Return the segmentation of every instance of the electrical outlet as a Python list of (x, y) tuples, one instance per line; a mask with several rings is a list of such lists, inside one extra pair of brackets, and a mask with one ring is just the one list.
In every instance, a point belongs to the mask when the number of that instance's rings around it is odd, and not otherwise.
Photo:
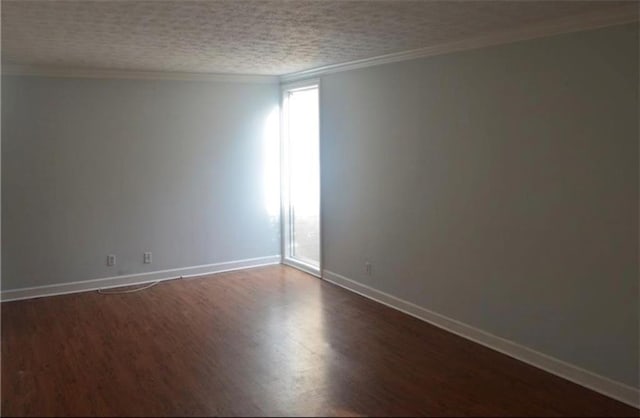
[(116, 256), (112, 254), (111, 254), (107, 256), (107, 263), (106, 261), (107, 266), (114, 266), (116, 263)]
[(372, 275), (372, 264), (369, 262), (365, 262), (365, 271), (368, 277)]
[(152, 262), (152, 253), (150, 252), (145, 252), (143, 258), (144, 264), (151, 264)]

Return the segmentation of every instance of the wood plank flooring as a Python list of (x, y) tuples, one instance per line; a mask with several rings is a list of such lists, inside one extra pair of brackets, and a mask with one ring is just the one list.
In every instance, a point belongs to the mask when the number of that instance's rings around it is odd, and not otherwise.
[(598, 416), (639, 416), (637, 410), (313, 277), (284, 266), (269, 266), (207, 277), (164, 282), (142, 292), (119, 295), (102, 295), (92, 292), (6, 303), (2, 303), (2, 416), (99, 416), (288, 415), (379, 416), (383, 415)]

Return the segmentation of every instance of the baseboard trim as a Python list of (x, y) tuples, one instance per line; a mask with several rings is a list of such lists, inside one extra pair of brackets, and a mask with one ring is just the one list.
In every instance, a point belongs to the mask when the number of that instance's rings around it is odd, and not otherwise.
[(360, 283), (336, 273), (325, 270), (321, 273), (323, 279), (334, 284), (417, 318), (452, 333), (531, 365), (634, 407), (640, 408), (640, 390), (597, 374), (508, 340), (419, 306)]
[(51, 296), (82, 292), (148, 283), (152, 282), (199, 276), (210, 274), (269, 265), (281, 263), (281, 255), (268, 256), (203, 265), (126, 275), (103, 278), (59, 284), (2, 291), (0, 295), (1, 302), (5, 302)]

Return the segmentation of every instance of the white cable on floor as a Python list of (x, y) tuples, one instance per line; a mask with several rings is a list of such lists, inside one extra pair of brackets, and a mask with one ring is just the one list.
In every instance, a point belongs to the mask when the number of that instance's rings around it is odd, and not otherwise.
[(148, 289), (160, 283), (160, 281), (156, 281), (154, 282), (153, 282), (148, 285), (138, 288), (129, 290), (119, 291), (109, 291), (105, 292), (104, 289), (98, 289), (97, 292), (101, 294), (109, 295), (110, 294), (121, 294), (132, 293)]

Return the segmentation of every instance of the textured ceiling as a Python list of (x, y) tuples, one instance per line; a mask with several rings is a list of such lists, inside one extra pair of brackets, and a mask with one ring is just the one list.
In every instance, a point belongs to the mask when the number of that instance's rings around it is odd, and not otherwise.
[(67, 1), (3, 0), (2, 5), (2, 58), (4, 63), (41, 65), (80, 68), (155, 71), (261, 74), (278, 75), (315, 67), (435, 45), (566, 16), (595, 12), (614, 6), (616, 2), (502, 1), (495, 2), (473, 1), (279, 1)]

